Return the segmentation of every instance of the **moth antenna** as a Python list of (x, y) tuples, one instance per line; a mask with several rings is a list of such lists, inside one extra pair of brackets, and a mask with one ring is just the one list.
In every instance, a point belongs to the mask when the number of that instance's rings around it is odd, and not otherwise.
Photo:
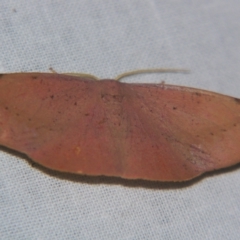
[[(99, 80), (99, 78), (91, 74), (85, 73), (63, 73), (61, 74), (67, 75), (81, 77), (88, 78), (94, 80)], [(49, 69), (52, 73), (56, 74), (60, 74), (51, 67)]]
[(79, 77), (88, 78), (94, 80), (99, 80), (99, 78), (93, 75), (85, 73), (62, 73), (65, 75), (75, 76)]
[(186, 69), (182, 69), (168, 68), (158, 68), (154, 69), (143, 69), (135, 70), (123, 73), (119, 75), (114, 79), (117, 81), (118, 81), (123, 78), (133, 75), (141, 74), (152, 73), (183, 73), (187, 74), (185, 73), (190, 73), (190, 71)]

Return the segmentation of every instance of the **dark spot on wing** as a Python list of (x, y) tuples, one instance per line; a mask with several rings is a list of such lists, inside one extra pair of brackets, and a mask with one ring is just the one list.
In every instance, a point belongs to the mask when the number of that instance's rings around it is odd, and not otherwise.
[(200, 96), (201, 96), (201, 93), (197, 92), (195, 92), (195, 95)]
[(5, 74), (0, 74), (0, 78), (2, 78), (4, 75)]

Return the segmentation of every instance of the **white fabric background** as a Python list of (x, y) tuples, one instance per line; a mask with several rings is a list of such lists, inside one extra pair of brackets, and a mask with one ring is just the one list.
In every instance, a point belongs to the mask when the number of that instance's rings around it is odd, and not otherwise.
[[(180, 0), (122, 0), (118, 1), (102, 0), (40, 0), (0, 0), (0, 72), (38, 71), (47, 72), (50, 66), (59, 72), (87, 72), (102, 78), (112, 78), (125, 71), (136, 69), (160, 67), (180, 67), (190, 69), (192, 74), (155, 74), (133, 77), (125, 80), (139, 82), (162, 82), (190, 86), (215, 91), (240, 98), (240, 0), (204, 0), (198, 1)], [(240, 239), (240, 193), (239, 189), (240, 175), (240, 167), (234, 167), (227, 171), (216, 172), (186, 183), (175, 184), (138, 181), (131, 181), (115, 178), (74, 176), (52, 172), (33, 165), (25, 158), (0, 148), (0, 239), (181, 239)]]

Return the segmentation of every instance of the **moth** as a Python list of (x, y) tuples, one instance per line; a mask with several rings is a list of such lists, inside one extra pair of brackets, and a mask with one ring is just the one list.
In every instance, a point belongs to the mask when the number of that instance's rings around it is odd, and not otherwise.
[(111, 79), (97, 80), (88, 74), (73, 75), (50, 73), (13, 73), (11, 74), (2, 74), (0, 78), (0, 145), (24, 153), (34, 161), (48, 168), (59, 171), (79, 174), (115, 176), (130, 179), (142, 179), (160, 181), (183, 181), (191, 179), (206, 172), (230, 166), (240, 162), (240, 99), (235, 98), (212, 92), (198, 89), (164, 84), (125, 83)]

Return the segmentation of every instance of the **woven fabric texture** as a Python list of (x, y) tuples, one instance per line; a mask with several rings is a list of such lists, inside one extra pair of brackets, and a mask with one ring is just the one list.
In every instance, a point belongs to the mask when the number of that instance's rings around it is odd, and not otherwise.
[[(191, 74), (142, 74), (124, 80), (131, 82), (162, 82), (205, 89), (240, 98), (240, 0), (204, 0), (200, 1), (178, 0), (165, 1), (151, 0), (116, 1), (102, 0), (74, 0), (70, 1), (58, 0), (17, 0), (1, 0), (0, 7), (0, 73), (25, 71), (48, 72), (50, 67), (59, 72), (79, 72), (90, 73), (101, 78), (112, 78), (121, 73), (134, 69), (170, 67), (191, 69)], [(240, 193), (239, 189), (240, 177), (239, 167), (206, 175), (193, 181), (178, 184), (123, 180), (118, 178), (75, 176), (48, 171), (31, 164), (27, 158), (0, 147), (0, 239), (133, 239), (232, 239), (240, 239)]]

